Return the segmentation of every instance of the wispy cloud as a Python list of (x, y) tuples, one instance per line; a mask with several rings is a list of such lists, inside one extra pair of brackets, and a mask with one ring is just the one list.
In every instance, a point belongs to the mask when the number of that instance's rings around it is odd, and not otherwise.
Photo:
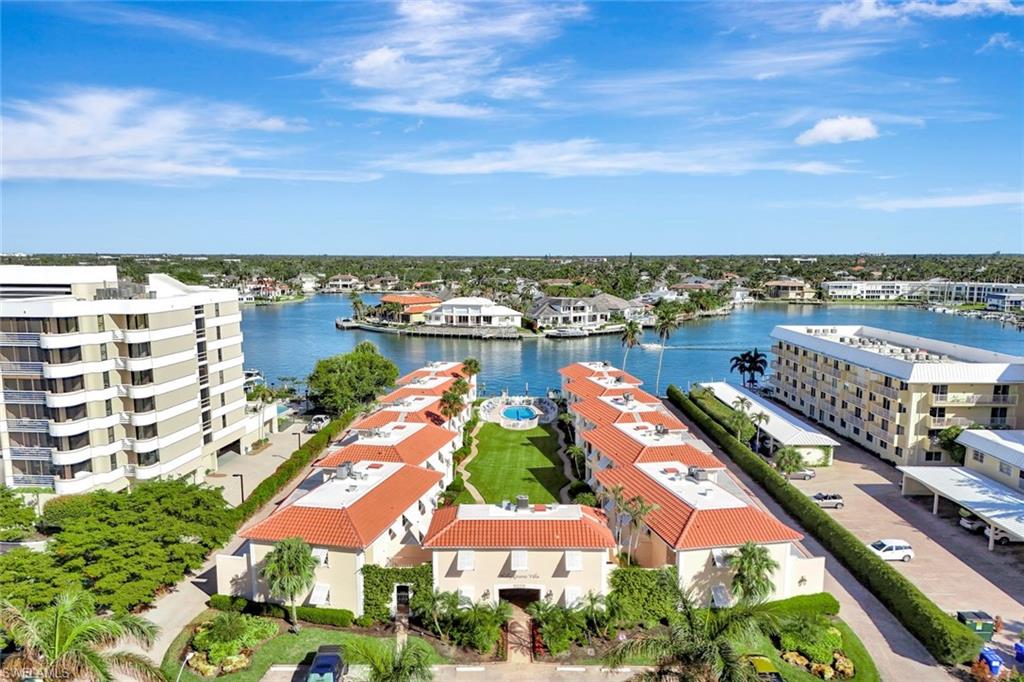
[(981, 53), (997, 49), (1001, 49), (1019, 52), (1024, 52), (1024, 46), (1021, 42), (1014, 39), (1006, 32), (999, 32), (990, 36), (988, 40), (980, 47), (976, 51), (976, 53)]
[(73, 89), (46, 101), (11, 101), (2, 117), (3, 178), (8, 179), (130, 180), (146, 182), (173, 182), (201, 178), (254, 178), (331, 181), (359, 181), (373, 179), (373, 174), (257, 167), (252, 163), (274, 156), (252, 136), (307, 130), (306, 122), (268, 115), (239, 105), (200, 101), (175, 101), (152, 90), (93, 89)]
[(954, 0), (950, 2), (943, 0), (906, 0), (891, 2), (884, 0), (851, 0), (828, 7), (819, 14), (818, 25), (822, 28), (840, 27), (845, 28), (853, 28), (865, 23), (884, 21), (902, 21), (914, 18), (959, 18), (964, 17), (1002, 15), (1019, 16), (1024, 15), (1024, 6), (1011, 0)]
[(756, 145), (719, 146), (685, 150), (650, 149), (606, 144), (594, 139), (579, 138), (553, 142), (521, 142), (507, 147), (460, 156), (431, 153), (394, 156), (376, 163), (378, 167), (399, 171), (438, 175), (482, 175), (504, 173), (518, 173), (557, 177), (584, 176), (612, 176), (649, 173), (689, 174), (740, 174), (758, 171), (777, 171), (818, 175), (848, 172), (844, 167), (815, 160), (794, 160), (772, 159), (752, 153)]
[(881, 199), (860, 199), (857, 204), (862, 208), (879, 210), (891, 212), (907, 210), (930, 209), (969, 208), (1003, 205), (1018, 206), (1024, 205), (1024, 190), (1013, 192), (980, 192), (967, 194), (945, 195), (931, 195), (912, 197)]
[(839, 116), (820, 120), (811, 128), (800, 134), (795, 140), (798, 145), (805, 146), (825, 143), (836, 144), (845, 142), (866, 140), (878, 137), (878, 131), (871, 119), (864, 117)]

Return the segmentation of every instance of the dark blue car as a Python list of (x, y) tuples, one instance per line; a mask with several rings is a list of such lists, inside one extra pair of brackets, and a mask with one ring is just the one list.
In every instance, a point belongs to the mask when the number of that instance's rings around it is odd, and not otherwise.
[(307, 676), (307, 682), (340, 682), (348, 671), (348, 665), (345, 660), (342, 648), (336, 645), (322, 645), (318, 649)]

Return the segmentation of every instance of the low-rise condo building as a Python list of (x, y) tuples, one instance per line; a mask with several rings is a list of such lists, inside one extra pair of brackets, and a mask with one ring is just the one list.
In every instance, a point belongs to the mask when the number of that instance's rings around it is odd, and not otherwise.
[(933, 496), (933, 513), (938, 513), (941, 501), (947, 500), (987, 524), (988, 547), (991, 551), (996, 543), (1024, 542), (1024, 430), (979, 430), (964, 430), (956, 440), (965, 448), (964, 466), (950, 467), (898, 466), (903, 475), (902, 493), (907, 496), (928, 495)]
[(882, 329), (852, 325), (848, 326), (777, 326), (773, 331), (772, 388), (775, 398), (893, 463), (902, 465), (950, 464), (948, 456), (937, 444), (938, 433), (951, 426), (980, 425), (992, 429), (1013, 428), (1024, 421), (1020, 393), (1024, 380), (1024, 358)]
[(240, 535), (249, 541), (235, 555), (217, 555), (217, 587), (219, 593), (237, 595), (261, 601), (274, 601), (261, 576), (266, 556), (280, 540), (298, 536), (310, 545), (318, 562), (313, 585), (301, 601), (306, 605), (348, 609), (358, 616), (364, 612), (362, 566), (370, 564), (384, 566), (395, 564), (404, 551), (422, 558), (420, 543), (427, 529), (441, 488), (442, 473), (398, 462), (340, 462), (336, 469), (323, 469), (313, 474), (268, 517), (242, 530)]
[(383, 425), (366, 429), (352, 429), (349, 436), (341, 442), (342, 446), (317, 462), (316, 466), (322, 468), (336, 468), (347, 462), (375, 461), (380, 462), (399, 462), (443, 473), (443, 485), (448, 485), (452, 479), (452, 456), (461, 440), (455, 432), (427, 423), (391, 422)]
[(616, 544), (603, 513), (593, 508), (576, 505), (531, 505), (523, 498), (501, 504), (474, 504), (443, 508), (436, 511), (422, 546), (432, 552), (434, 589), (458, 594), (469, 602), (504, 600), (520, 604), (540, 600), (571, 607), (589, 594), (605, 595), (608, 591)]
[(605, 396), (621, 396), (631, 392), (635, 398), (642, 381), (606, 362), (594, 361), (587, 361), (572, 364), (559, 370), (561, 378), (561, 392), (570, 406), (576, 402), (590, 398)]
[(422, 395), (415, 395), (396, 399), (394, 402), (382, 403), (379, 409), (354, 423), (351, 428), (355, 430), (365, 430), (394, 422), (429, 423), (452, 430), (458, 430), (458, 425), (443, 414), (440, 405), (441, 400), (440, 396)]
[(255, 406), (247, 406), (243, 386), (243, 360), (238, 293), (234, 290), (185, 285), (165, 275), (151, 274), (146, 285), (119, 281), (115, 266), (65, 267), (0, 266), (0, 378), (3, 415), (0, 424), (0, 482), (9, 486), (43, 486), (58, 494), (85, 492), (97, 488), (116, 490), (127, 487), (132, 481), (181, 476), (199, 482), (216, 469), (219, 455), (248, 452), (255, 440), (276, 427), (276, 418), (266, 419), (266, 406), (253, 420)]
[(456, 297), (443, 302), (426, 314), (426, 324), (432, 326), (492, 328), (519, 328), (522, 323), (522, 314), (506, 306), (497, 304), (490, 299), (479, 297)]
[(1010, 295), (1024, 295), (1024, 283), (951, 281), (936, 278), (929, 280), (846, 280), (824, 281), (821, 286), (824, 294), (827, 298), (838, 300), (860, 299), (875, 300), (914, 300), (953, 303), (988, 304), (991, 300)]

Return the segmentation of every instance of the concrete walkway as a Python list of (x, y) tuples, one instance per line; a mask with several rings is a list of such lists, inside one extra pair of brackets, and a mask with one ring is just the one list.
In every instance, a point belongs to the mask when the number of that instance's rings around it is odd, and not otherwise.
[[(569, 682), (623, 682), (633, 678), (642, 668), (623, 668), (613, 672), (601, 666), (576, 666), (569, 664), (531, 664), (527, 667), (521, 664), (504, 662), (498, 663), (456, 665), (436, 665), (431, 668), (436, 681), (459, 680), (490, 682), (532, 682), (536, 681)], [(306, 680), (307, 666), (271, 666), (260, 682), (302, 682)], [(368, 679), (368, 668), (363, 665), (352, 665), (349, 674), (345, 676), (346, 682), (361, 682)]]
[(522, 608), (516, 605), (512, 605), (512, 615), (507, 624), (506, 663), (516, 665), (528, 665), (533, 662), (531, 618)]
[[(913, 680), (917, 682), (946, 681), (957, 678), (939, 664), (916, 638), (832, 555), (822, 547), (812, 535), (806, 533), (801, 546), (812, 556), (824, 556), (826, 560), (825, 590), (835, 596), (841, 605), (840, 616), (860, 638), (873, 659), (883, 680)], [(686, 424), (692, 433), (702, 438), (711, 448), (743, 490), (763, 509), (790, 527), (803, 530), (800, 524), (794, 519), (757, 484), (739, 468), (725, 452), (689, 418), (666, 399), (663, 403)]]
[[(143, 655), (159, 665), (172, 642), (187, 625), (206, 609), (206, 602), (216, 591), (215, 558), (218, 553), (234, 553), (245, 541), (235, 535), (225, 547), (212, 553), (197, 574), (185, 578), (155, 602), (151, 608), (141, 614), (159, 627), (159, 635), (150, 650), (133, 645), (125, 645), (124, 650)], [(305, 425), (298, 422), (285, 431), (270, 436), (270, 445), (254, 455), (243, 455), (228, 461), (220, 472), (226, 474), (221, 485), (216, 477), (210, 481), (212, 485), (223, 487), (228, 501), (239, 499), (238, 479), (230, 477), (234, 473), (243, 473), (247, 494), (274, 471), (297, 447), (297, 433), (301, 434), (303, 443), (308, 437), (300, 432)], [(307, 476), (311, 469), (299, 476), (269, 504), (263, 507), (248, 523), (264, 518)]]
[(471, 474), (464, 468), (478, 455), (479, 439), (478, 434), (484, 423), (482, 419), (471, 433), (472, 444), (470, 454), (460, 463), (456, 469), (458, 473), (462, 475), (463, 480), (466, 490), (471, 496), (475, 503), (484, 504), (485, 500), (475, 487), (470, 482)]
[(559, 496), (561, 503), (566, 504), (572, 503), (569, 494), (569, 487), (577, 480), (572, 462), (566, 451), (568, 445), (565, 440), (565, 431), (557, 423), (553, 422), (550, 426), (555, 429), (558, 436), (558, 455), (563, 464), (563, 473), (569, 481), (559, 491)]

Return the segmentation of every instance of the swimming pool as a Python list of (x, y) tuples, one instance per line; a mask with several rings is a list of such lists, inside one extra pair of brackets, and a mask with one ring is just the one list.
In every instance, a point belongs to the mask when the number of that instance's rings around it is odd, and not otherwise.
[(535, 413), (532, 408), (525, 406), (508, 406), (502, 410), (502, 416), (508, 419), (522, 421), (535, 418)]

